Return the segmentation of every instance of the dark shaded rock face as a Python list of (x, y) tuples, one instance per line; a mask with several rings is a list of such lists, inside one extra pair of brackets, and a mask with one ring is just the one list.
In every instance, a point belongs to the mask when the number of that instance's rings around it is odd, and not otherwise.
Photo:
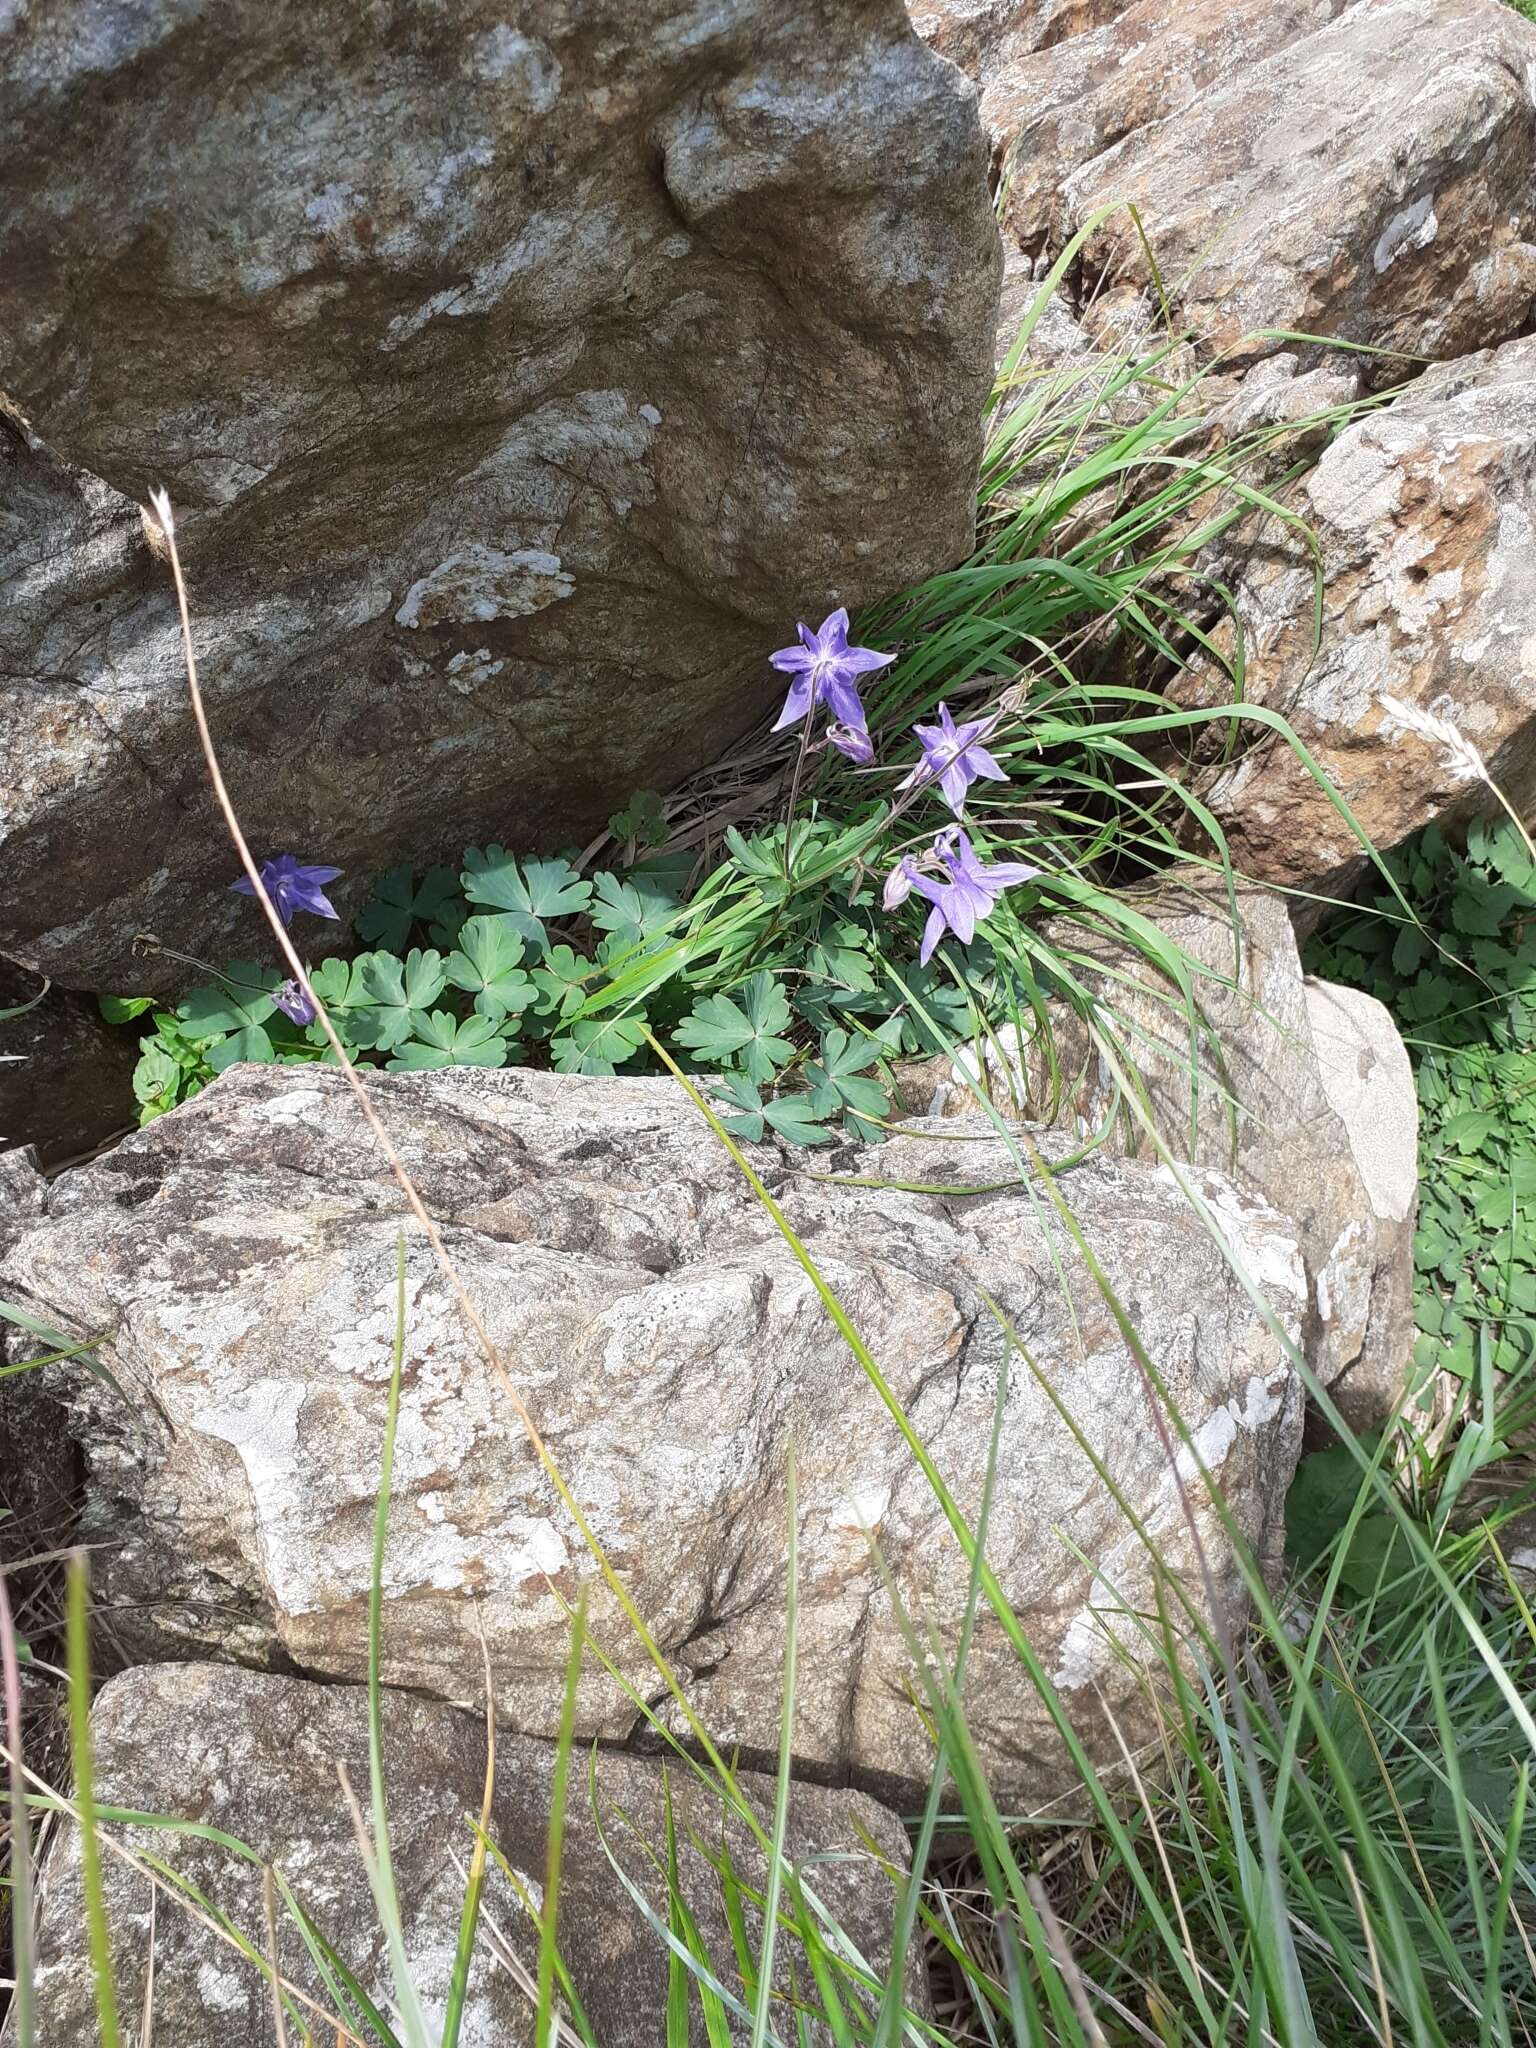
[(0, 415), (0, 947), (76, 986), (144, 987), (135, 929), (201, 953), (222, 945), (238, 907), (222, 891), (232, 866), (188, 722), (169, 582), (133, 503), (163, 483), (176, 502), (213, 720), (248, 829), (261, 846), (345, 865), (353, 885), (402, 854), (455, 853), (467, 840), (552, 841), (583, 833), (635, 787), (674, 781), (744, 729), (774, 694), (765, 658), (797, 614), (889, 593), (967, 550), (999, 265), (973, 88), (917, 40), (898, 1), (543, 0), (537, 6), (300, 0), (233, 8), (196, 0), (34, 0), (0, 31), (0, 384), (14, 416)]
[[(92, 998), (53, 988), (22, 1015), (0, 1020), (0, 1148), (33, 1145), (43, 1167), (59, 1166), (94, 1149), (135, 1124), (138, 1115), (130, 1078), (139, 1053), (135, 1033), (106, 1024)], [(0, 1011), (28, 1003), (40, 986), (37, 976), (0, 961)]]

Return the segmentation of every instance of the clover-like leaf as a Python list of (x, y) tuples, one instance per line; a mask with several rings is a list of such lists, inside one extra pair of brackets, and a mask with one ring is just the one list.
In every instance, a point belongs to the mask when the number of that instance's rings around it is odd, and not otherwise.
[(459, 1021), (448, 1011), (437, 1011), (424, 1018), (411, 1038), (394, 1048), (389, 1064), (389, 1071), (439, 1070), (455, 1066), (499, 1068), (507, 1063), (509, 1047), (494, 1018), (478, 1013)]
[(459, 895), (459, 879), (454, 870), (441, 866), (428, 869), (417, 884), (412, 867), (402, 865), (383, 874), (376, 885), (373, 898), (356, 919), (356, 929), (362, 938), (396, 953), (404, 947), (414, 923), (429, 924), (441, 919)]
[(745, 1074), (737, 1072), (725, 1075), (711, 1091), (720, 1106), (734, 1106), (743, 1113), (720, 1119), (727, 1132), (750, 1143), (762, 1142), (767, 1127), (790, 1143), (810, 1146), (831, 1141), (832, 1132), (815, 1119), (808, 1096), (802, 1093), (782, 1095), (764, 1103), (756, 1085)]
[(175, 1104), (179, 1094), (184, 1069), (162, 1044), (152, 1037), (142, 1041), (142, 1054), (133, 1071), (132, 1084), (135, 1097), (141, 1105), (157, 1114), (163, 1113)]
[(533, 1001), (537, 991), (533, 980), (519, 966), (525, 951), (524, 937), (507, 914), (471, 916), (460, 931), (459, 947), (445, 962), (446, 981), (472, 995), (475, 1011), (496, 1021), (510, 1014), (518, 1014)]
[(825, 1125), (816, 1120), (809, 1097), (804, 1094), (784, 1094), (765, 1104), (764, 1114), (768, 1123), (778, 1135), (792, 1143), (808, 1146), (830, 1142), (833, 1134)]
[(676, 896), (660, 882), (640, 874), (623, 879), (603, 871), (593, 878), (591, 900), (588, 912), (593, 924), (601, 930), (627, 938), (631, 944), (666, 921), (678, 907)]
[(277, 1056), (271, 1036), (262, 1025), (255, 1024), (244, 1027), (215, 1042), (207, 1049), (207, 1062), (215, 1072), (222, 1072), (230, 1066), (240, 1062), (272, 1063)]
[(666, 819), (663, 799), (656, 791), (642, 790), (636, 792), (626, 808), (611, 815), (608, 820), (608, 830), (616, 840), (648, 846), (660, 845), (666, 836)]
[(793, 1056), (793, 1045), (781, 1034), (790, 1027), (791, 1017), (788, 1000), (770, 972), (756, 973), (741, 989), (741, 1004), (722, 994), (703, 998), (676, 1028), (673, 1037), (705, 1063), (720, 1067), (739, 1064), (759, 1086), (769, 1084), (777, 1070)]
[(611, 1018), (577, 1018), (568, 1032), (554, 1039), (551, 1050), (554, 1065), (559, 1072), (599, 1075), (612, 1074), (617, 1066), (629, 1061), (645, 1040), (646, 1021), (642, 1012)]
[(280, 986), (284, 977), (275, 970), (249, 962), (234, 962), (229, 964), (219, 985), (191, 989), (178, 1006), (176, 1013), (190, 1039), (208, 1039), (263, 1024), (273, 1013), (276, 1007), (272, 992)]
[[(889, 1100), (881, 1083), (862, 1077), (881, 1055), (881, 1046), (864, 1039), (855, 1039), (838, 1028), (827, 1033), (822, 1042), (820, 1062), (809, 1062), (806, 1071), (810, 1085), (810, 1103), (819, 1116), (835, 1115), (840, 1111), (862, 1117), (881, 1117), (889, 1114)], [(860, 1123), (860, 1135), (869, 1135), (869, 1128)]]
[(388, 1050), (417, 1034), (431, 1006), (441, 994), (446, 981), (441, 956), (436, 950), (413, 949), (403, 961), (397, 956), (383, 951), (360, 956), (357, 964), (367, 1002), (352, 1013), (351, 1028), (359, 1045)]
[[(99, 1009), (106, 1022), (116, 1025), (131, 1021), (153, 1007), (157, 998), (150, 996), (123, 997), (101, 994), (97, 999)], [(0, 1012), (0, 1015), (17, 1014), (21, 1012)]]
[(544, 921), (576, 916), (588, 907), (592, 887), (565, 861), (557, 857), (547, 860), (527, 859), (521, 863), (503, 848), (495, 844), (483, 849), (467, 848), (461, 880), (470, 902), (509, 913), (537, 954), (548, 948)]
[(586, 998), (587, 986), (593, 974), (592, 962), (576, 954), (570, 946), (560, 945), (552, 949), (543, 963), (533, 971), (532, 978), (539, 992), (536, 1007), (542, 1014), (555, 1014), (563, 1019), (580, 1009)]

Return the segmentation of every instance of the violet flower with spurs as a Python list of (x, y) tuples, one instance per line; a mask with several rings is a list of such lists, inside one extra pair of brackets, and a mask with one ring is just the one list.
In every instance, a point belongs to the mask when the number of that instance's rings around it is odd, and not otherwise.
[(303, 988), (295, 978), (290, 977), (281, 983), (272, 993), (272, 999), (278, 1009), (294, 1023), (301, 1027), (313, 1022), (317, 1014), (316, 1008), (310, 1001)]
[(932, 906), (925, 926), (919, 959), (925, 966), (947, 930), (967, 945), (1005, 890), (1036, 878), (1043, 870), (1023, 862), (981, 863), (967, 835), (955, 826), (938, 833), (928, 858), (937, 860), (946, 879), (922, 872), (915, 857), (906, 855), (888, 875), (882, 900), (887, 909), (895, 908), (915, 890)]
[[(339, 921), (339, 916), (320, 886), (339, 877), (344, 871), (334, 866), (301, 864), (292, 854), (283, 854), (263, 863), (259, 871), (262, 883), (285, 926), (290, 925), (296, 912), (302, 911)], [(242, 876), (231, 885), (232, 891), (254, 897), (257, 892), (249, 877)]]
[(957, 725), (944, 702), (937, 705), (939, 725), (914, 724), (923, 758), (897, 788), (904, 791), (936, 781), (947, 803), (957, 815), (962, 812), (969, 786), (977, 779), (1006, 781), (1010, 779), (991, 753), (977, 742), (994, 721), (983, 719)]
[(860, 732), (867, 732), (867, 718), (858, 693), (857, 678), (888, 666), (897, 657), (848, 644), (848, 612), (841, 607), (828, 616), (814, 634), (801, 622), (797, 627), (801, 644), (778, 650), (769, 657), (772, 667), (795, 677), (773, 731), (778, 731), (810, 715), (817, 701), (823, 701), (835, 720)]

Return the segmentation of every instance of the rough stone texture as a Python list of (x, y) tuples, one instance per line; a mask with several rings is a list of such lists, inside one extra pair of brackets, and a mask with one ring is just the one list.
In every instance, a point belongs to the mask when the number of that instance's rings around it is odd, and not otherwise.
[[(135, 1124), (137, 1112), (130, 1079), (138, 1056), (137, 1034), (106, 1024), (93, 1000), (52, 988), (35, 1007), (0, 1024), (0, 1146), (33, 1145), (43, 1166), (57, 1166), (88, 1152)], [(40, 986), (36, 976), (0, 963), (0, 1010), (32, 1001)]]
[[(1536, 337), (1425, 372), (1391, 408), (1362, 419), (1339, 435), (1301, 485), (1296, 506), (1322, 545), (1323, 637), (1314, 654), (1315, 571), (1311, 556), (1272, 530), (1263, 534), (1236, 578), (1235, 598), (1245, 627), (1246, 697), (1282, 711), (1377, 847), (1389, 850), (1433, 818), (1449, 819), (1491, 802), (1486, 790), (1463, 776), (1443, 750), (1407, 730), (1379, 702), (1387, 694), (1452, 723), (1473, 743), (1517, 808), (1536, 799)], [(1347, 885), (1362, 863), (1357, 840), (1283, 738), (1263, 738), (1207, 790), (1242, 868), (1261, 879), (1329, 892)], [(1179, 691), (1195, 700), (1202, 686), (1190, 676)]]
[[(1218, 351), (1269, 328), (1321, 334), (1442, 359), (1507, 339), (1527, 326), (1536, 289), (1536, 186), (1533, 182), (1532, 71), (1536, 31), (1496, 0), (1141, 0), (1134, 4), (977, 6), (970, 0), (913, 5), (917, 25), (983, 85), (983, 114), (999, 175), (1008, 179), (1004, 241), (1028, 253), (1055, 252), (1106, 202), (1132, 201), (1180, 314)], [(1126, 212), (1107, 220), (1086, 249), (1085, 280), (1143, 289), (1151, 280), (1144, 244)]]
[[(908, 1656), (865, 1536), (874, 1528), (909, 1609), (952, 1643), (965, 1602), (966, 1562), (891, 1419), (772, 1221), (670, 1083), (469, 1072), (377, 1078), (373, 1092), (561, 1471), (717, 1741), (766, 1752), (776, 1738), (785, 1610), (784, 1464), (795, 1443), (801, 1508), (799, 1758), (908, 1794), (931, 1770), (931, 1752), (908, 1701)], [(363, 1672), (370, 1533), (392, 1336), (400, 1202), (339, 1076), (241, 1067), (105, 1157), (38, 1192), (0, 1263), (0, 1284), (63, 1328), (112, 1332), (100, 1355), (130, 1393), (127, 1407), (80, 1390), (103, 1584), (131, 1655), (225, 1653), (350, 1679)], [(1191, 1597), (1201, 1598), (1190, 1535), (1145, 1385), (1072, 1243), (1022, 1188), (943, 1197), (804, 1178), (770, 1146), (759, 1163), (968, 1517), (978, 1513), (1004, 1344), (981, 1293), (997, 1300)], [(570, 1598), (595, 1575), (578, 1535), (462, 1324), (423, 1243), (409, 1244), (407, 1350), (385, 1595), (385, 1667), (391, 1681), (467, 1700), (479, 1695), (483, 1623), (507, 1721), (537, 1733), (556, 1727)], [(1067, 1174), (1064, 1190), (1253, 1548), (1272, 1558), (1300, 1425), (1300, 1394), (1285, 1359), (1165, 1168), (1100, 1158)], [(1151, 1731), (1133, 1667), (1153, 1586), (1147, 1552), (1017, 1353), (1003, 1416), (989, 1559), (1095, 1754), (1114, 1760), (1098, 1688), (1128, 1731)], [(971, 1725), (1004, 1803), (1051, 1797), (1074, 1781), (1047, 1717), (997, 1624), (983, 1613), (967, 1670)], [(980, 1123), (819, 1156), (818, 1165), (880, 1182), (1007, 1183), (1010, 1157)], [(1283, 1318), (1299, 1324), (1305, 1288), (1291, 1224), (1215, 1172), (1196, 1178)], [(624, 1677), (647, 1697), (659, 1684), (606, 1589), (593, 1584), (592, 1629)], [(1230, 1553), (1187, 1447), (1178, 1468), (1223, 1598), (1242, 1599)], [(580, 1687), (579, 1728), (620, 1737), (637, 1717), (617, 1685), (592, 1667)]]
[[(1417, 1175), (1417, 1103), (1409, 1058), (1386, 1007), (1365, 994), (1304, 977), (1285, 901), (1260, 889), (1240, 892), (1241, 946), (1220, 881), (1196, 870), (1168, 878), (1134, 905), (1207, 971), (1196, 984), (1206, 1041), (1194, 1050), (1182, 998), (1140, 955), (1104, 935), (1061, 920), (1054, 936), (1065, 949), (1108, 970), (1083, 977), (1111, 1012), (1146, 1095), (1155, 1129), (1173, 1155), (1226, 1172), (1295, 1219), (1310, 1292), (1303, 1339), (1308, 1363), (1356, 1428), (1380, 1424), (1393, 1409), (1409, 1366), (1415, 1330), (1412, 1297)], [(1116, 1101), (1115, 1081), (1076, 1014), (1059, 1005), (1054, 1014), (1057, 1062), (1066, 1085), (1056, 1100), (1042, 1042), (1032, 1040), (1019, 1058), (1017, 1034), (1006, 1025), (985, 1058), (993, 1093), (1018, 1093), (1028, 1114), (1063, 1117), (1099, 1130)], [(912, 1105), (963, 1115), (974, 1104), (969, 1079), (939, 1060), (911, 1073), (906, 1092)], [(1156, 1145), (1141, 1124), (1124, 1115), (1109, 1142), (1118, 1150), (1156, 1157)]]
[[(390, 1968), (336, 1769), (341, 1763), (366, 1803), (369, 1764), (365, 1693), (204, 1664), (132, 1669), (104, 1687), (91, 1716), (100, 1801), (197, 1821), (233, 1836), (273, 1863), (381, 2009), (391, 2009)], [(472, 1837), (464, 1816), (480, 1811), (485, 1773), (484, 1723), (444, 1705), (385, 1695), (384, 1746), (391, 1840), (407, 1955), (433, 2038), (443, 2016)], [(600, 1841), (579, 1754), (569, 1797), (557, 1925), (561, 1954), (602, 2048), (656, 2048), (666, 2038), (667, 1950), (616, 1878)], [(178, 1905), (167, 1888), (159, 1895), (154, 1927), (154, 2038), (185, 2048), (271, 2048), (271, 1997), (261, 1972)], [(798, 1785), (791, 1801), (790, 1857), (820, 1857), (806, 1878), (878, 1973), (889, 1959), (891, 1887), (860, 1835), (899, 1867), (906, 1862), (905, 1832), (891, 1815), (861, 1795)], [(61, 1832), (43, 1872), (37, 2048), (87, 2048), (98, 2041), (88, 1960), (78, 1831)], [(494, 1956), (493, 1927), (531, 1982), (537, 1968), (538, 1930), (510, 1883), (493, 1867), (485, 1896), (485, 1924), (460, 2037), (464, 2048), (534, 2048), (535, 1999)], [(640, 1843), (666, 1858), (662, 1766), (651, 1760), (606, 1752), (597, 1759), (597, 1806), (612, 1850), (664, 1920), (667, 1900)], [(490, 1837), (541, 1902), (555, 1746), (505, 1736), (499, 1743)], [(720, 1845), (722, 1808), (685, 1770), (670, 1772), (682, 1888), (726, 1988), (742, 1996), (719, 1879), (688, 1835)], [(213, 1843), (144, 1828), (112, 1829), (132, 1850), (165, 1859), (266, 1953), (261, 1872)], [(104, 1856), (105, 1899), (122, 2010), (141, 2011), (149, 1943), (149, 1882), (116, 1856)], [(279, 1909), (281, 1966), (291, 1985), (332, 2011), (292, 1921)], [(761, 1885), (764, 1861), (739, 1819), (727, 1834), (744, 1883)], [(772, 1780), (743, 1775), (743, 1788), (761, 1817), (772, 1816)], [(799, 1946), (788, 1936), (781, 1966), (787, 1991), (791, 1959), (806, 1974)], [(690, 2040), (706, 2039), (696, 1996)], [(336, 2031), (310, 2016), (318, 2042)], [(760, 1920), (747, 1906), (754, 1945)]]
[(247, 828), (259, 846), (344, 865), (343, 910), (380, 867), (492, 835), (510, 844), (569, 840), (641, 785), (664, 785), (709, 759), (772, 700), (766, 657), (796, 616), (894, 591), (967, 552), (999, 260), (973, 88), (913, 35), (899, 1), (545, 0), (510, 17), (501, 0), (216, 6), (209, 0), (35, 0), (0, 14), (0, 386), (18, 415), (0, 423), (0, 849), (6, 876), (0, 948), (77, 986), (147, 987), (131, 938), (144, 927), (196, 954), (221, 946), (241, 910), (188, 719), (169, 583), (133, 503), (164, 483), (176, 502), (212, 716)]

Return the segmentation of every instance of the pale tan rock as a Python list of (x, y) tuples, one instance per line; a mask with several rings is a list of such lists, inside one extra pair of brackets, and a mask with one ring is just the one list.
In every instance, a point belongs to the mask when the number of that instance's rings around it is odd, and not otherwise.
[[(777, 1739), (785, 1618), (785, 1461), (794, 1443), (800, 1504), (798, 1757), (910, 1798), (934, 1759), (910, 1700), (909, 1654), (865, 1532), (873, 1531), (909, 1613), (952, 1647), (966, 1603), (967, 1561), (899, 1430), (766, 1211), (671, 1083), (464, 1072), (372, 1078), (370, 1085), (516, 1384), (619, 1575), (718, 1742), (770, 1754)], [(129, 1655), (224, 1655), (356, 1680), (364, 1669), (371, 1530), (395, 1311), (399, 1198), (340, 1077), (322, 1070), (239, 1068), (102, 1159), (41, 1189), (9, 1230), (0, 1289), (65, 1331), (109, 1332), (99, 1355), (129, 1393), (126, 1405), (77, 1388), (103, 1600)], [(1224, 1604), (1241, 1612), (1241, 1578), (1189, 1448), (1171, 1470), (1152, 1393), (1084, 1263), (983, 1123), (947, 1123), (814, 1157), (759, 1148), (757, 1162), (968, 1518), (978, 1512), (1006, 1343), (985, 1296), (1015, 1325), (987, 1557), (1092, 1754), (1115, 1764), (1107, 1708), (1135, 1741), (1153, 1733), (1138, 1672), (1157, 1575), (1118, 1492), (1198, 1609), (1203, 1599), (1191, 1517)], [(627, 1685), (654, 1699), (661, 1685), (466, 1330), (424, 1244), (408, 1243), (406, 1365), (384, 1591), (384, 1665), (388, 1681), (467, 1701), (479, 1697), (483, 1626), (505, 1720), (532, 1733), (557, 1727), (571, 1599), (589, 1584), (593, 1633)], [(1249, 1544), (1272, 1561), (1302, 1418), (1299, 1386), (1284, 1354), (1171, 1176), (1160, 1166), (1101, 1157), (1064, 1174), (1061, 1187)], [(982, 1612), (967, 1669), (969, 1723), (998, 1797), (1010, 1805), (1068, 1795), (1077, 1782), (1044, 1707), (996, 1619)], [(1193, 1170), (1233, 1246), (1286, 1325), (1299, 1329), (1306, 1291), (1292, 1223), (1203, 1166)], [(579, 1691), (582, 1734), (626, 1736), (638, 1720), (632, 1700), (593, 1663)], [(1045, 1375), (1109, 1475), (1102, 1480), (1033, 1374)], [(978, 1191), (922, 1195), (907, 1182)]]
[[(1058, 252), (1103, 205), (1130, 201), (1095, 234), (1084, 254), (1081, 287), (1151, 286), (1153, 260), (1178, 320), (1193, 327), (1207, 350), (1259, 354), (1290, 343), (1255, 338), (1266, 330), (1297, 330), (1443, 360), (1508, 339), (1525, 328), (1536, 293), (1536, 215), (1531, 107), (1536, 30), (1497, 0), (1151, 0), (1065, 10), (974, 8), (958, 0), (913, 9), (924, 32), (978, 80), (998, 178), (1006, 184), (1005, 240), (1032, 254)], [(1403, 366), (1366, 362), (1379, 384), (1395, 381)]]
[[(242, 1842), (276, 1867), (380, 2010), (394, 2006), (390, 1963), (336, 1768), (342, 1764), (365, 1806), (370, 1771), (365, 1693), (214, 1665), (134, 1668), (105, 1686), (91, 1713), (98, 1801), (200, 1823)], [(657, 2048), (667, 2037), (668, 1951), (611, 1866), (597, 1830), (663, 1923), (669, 1903), (644, 1844), (666, 1861), (664, 1770), (657, 1759), (606, 1753), (595, 1759), (596, 1819), (582, 1750), (571, 1768), (557, 1917), (559, 1952), (602, 2048)], [(484, 1721), (442, 1705), (388, 1693), (383, 1700), (384, 1755), (392, 1853), (406, 1955), (432, 2039), (442, 2023), (473, 1836), (466, 1816), (479, 1815), (485, 1778)], [(906, 1865), (906, 1833), (893, 1815), (859, 1794), (800, 1784), (791, 1795), (788, 1854), (880, 1979), (890, 1958), (893, 1885), (868, 1845), (897, 1870)], [(271, 1997), (264, 1975), (161, 1888), (153, 1928), (155, 2038), (182, 2048), (271, 2048)], [(463, 2048), (534, 2048), (539, 1929), (509, 1880), (492, 1863), (460, 2038)], [(61, 1828), (43, 1868), (36, 2048), (91, 2048), (99, 2041), (88, 1955), (79, 1832)], [(681, 1890), (723, 1985), (744, 2003), (720, 1877), (697, 1844), (727, 1845), (745, 1886), (762, 1886), (765, 1861), (748, 1831), (681, 1768), (667, 1774), (677, 1834)], [(503, 1735), (499, 1742), (489, 1837), (538, 1903), (543, 1903), (555, 1745)], [(266, 1954), (261, 1870), (209, 1840), (139, 1826), (109, 1830), (132, 1851), (165, 1861)], [(104, 1897), (122, 2012), (141, 2013), (150, 1948), (150, 1884), (115, 1855), (103, 1853)], [(279, 1904), (279, 1957), (288, 1982), (333, 2011), (297, 1928)], [(773, 1781), (747, 1772), (739, 1780), (761, 1823), (771, 1827)], [(785, 1990), (808, 1969), (800, 1943), (786, 1933), (779, 1962)], [(525, 1974), (522, 1983), (496, 1957), (492, 1928)], [(692, 1995), (690, 2041), (706, 2041), (697, 1993)], [(731, 2040), (748, 2040), (751, 2023), (730, 2015)], [(743, 1899), (755, 1952), (761, 1915)], [(318, 2043), (336, 2032), (306, 2012)], [(921, 2014), (925, 1996), (915, 1980), (910, 1995)]]
[[(1219, 1169), (1294, 1219), (1310, 1289), (1302, 1341), (1309, 1366), (1356, 1428), (1379, 1425), (1393, 1412), (1409, 1369), (1415, 1332), (1412, 1297), (1417, 1180), (1417, 1101), (1408, 1055), (1386, 1008), (1369, 995), (1304, 977), (1285, 900), (1270, 892), (1246, 887), (1239, 892), (1240, 938), (1220, 878), (1190, 869), (1129, 900), (1203, 970), (1194, 984), (1201, 1038), (1193, 1046), (1184, 998), (1140, 953), (1077, 922), (1058, 921), (1051, 936), (1082, 963), (1083, 980), (1104, 1006), (1146, 1100), (1151, 1128), (1125, 1110), (1106, 1140), (1111, 1150), (1156, 1158), (1159, 1141), (1176, 1158)], [(1125, 1096), (1078, 1014), (1058, 1003), (1051, 1006), (1060, 1086), (1056, 1091), (1043, 1038), (1020, 1041), (1011, 1024), (962, 1072), (932, 1061), (909, 1079), (907, 1101), (916, 1108), (963, 1116), (974, 1109), (969, 1079), (985, 1069), (992, 1093), (1086, 1133), (1099, 1131)]]
[(782, 688), (765, 659), (807, 617), (895, 592), (968, 553), (1000, 258), (973, 88), (915, 38), (898, 0), (751, 0), (703, 12), (685, 0), (455, 0), (450, 8), (380, 0), (361, 29), (351, 0), (215, 7), (189, 0), (37, 0), (6, 12), (0, 82), (0, 394), (0, 813), (0, 950), (79, 988), (148, 989), (174, 971), (131, 950), (142, 928), (194, 955), (237, 953), (247, 921), (188, 715), (170, 583), (134, 502), (164, 484), (176, 504), (211, 717), (247, 831), (260, 849), (343, 866), (343, 911), (394, 862), (459, 856), (467, 841), (560, 845), (584, 837), (638, 787), (668, 787), (747, 728)]
[[(1414, 733), (1382, 702), (1387, 696), (1458, 727), (1518, 808), (1536, 799), (1536, 341), (1529, 338), (1426, 372), (1392, 406), (1345, 429), (1301, 484), (1296, 505), (1321, 547), (1322, 642), (1314, 647), (1315, 564), (1303, 544), (1272, 527), (1260, 535), (1235, 579), (1235, 598), (1244, 627), (1245, 697), (1282, 713), (1375, 846), (1390, 850), (1432, 819), (1452, 820), (1493, 801), (1448, 752)], [(1365, 860), (1346, 820), (1292, 749), (1278, 735), (1259, 738), (1203, 792), (1221, 820), (1239, 866), (1260, 879), (1329, 894), (1345, 888)], [(1228, 702), (1228, 689), (1190, 674), (1177, 687), (1189, 701)]]

